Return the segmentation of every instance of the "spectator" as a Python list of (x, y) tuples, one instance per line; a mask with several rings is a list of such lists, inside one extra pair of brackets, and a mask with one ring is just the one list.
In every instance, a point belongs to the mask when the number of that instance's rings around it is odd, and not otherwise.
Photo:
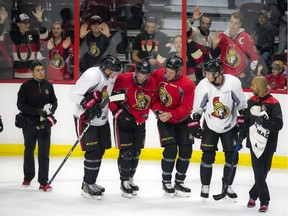
[[(195, 5), (193, 15), (187, 23), (188, 30), (187, 35), (187, 57), (188, 61), (187, 66), (187, 73), (189, 77), (193, 80), (196, 85), (204, 78), (203, 76), (202, 69), (205, 61), (211, 58), (210, 52), (209, 51), (212, 45), (212, 40), (209, 29), (210, 29), (212, 23), (212, 19), (209, 15), (200, 13), (200, 7)], [(199, 20), (199, 26), (196, 28), (191, 25), (197, 20)]]
[(247, 135), (246, 143), (246, 147), (250, 149), (252, 166), (254, 177), (254, 183), (249, 192), (249, 200), (246, 207), (252, 208), (256, 206), (256, 201), (259, 197), (260, 203), (259, 212), (267, 212), (270, 201), (269, 187), (266, 181), (270, 170), (274, 153), (277, 147), (278, 135), (283, 126), (283, 120), (281, 108), (279, 101), (268, 92), (266, 79), (260, 76), (253, 78), (251, 88), (254, 94), (248, 101), (248, 106), (245, 118), (245, 122), (240, 133), (242, 141)]
[(135, 38), (133, 42), (132, 49), (132, 62), (137, 63), (142, 59), (148, 57), (152, 68), (152, 72), (156, 69), (163, 67), (169, 52), (169, 39), (167, 35), (162, 32), (157, 29), (159, 29), (158, 18), (154, 16), (147, 16), (145, 19), (145, 31), (138, 34)]
[(250, 35), (245, 32), (241, 27), (243, 17), (240, 12), (235, 12), (231, 14), (229, 28), (224, 32), (220, 34), (216, 34), (213, 40), (212, 47), (213, 57), (217, 57), (220, 53), (220, 59), (224, 67), (223, 74), (231, 74), (239, 78), (242, 84), (242, 87), (245, 88), (250, 87), (251, 81), (251, 77), (254, 77), (253, 71), (255, 70), (258, 63), (258, 55), (257, 50), (252, 39), (251, 39)]
[[(259, 64), (262, 64), (266, 69), (269, 62), (269, 61), (274, 53), (274, 46), (275, 36), (277, 32), (277, 31), (276, 27), (269, 22), (269, 15), (268, 11), (264, 10), (261, 10), (258, 15), (258, 21), (252, 30), (251, 35), (252, 38), (256, 47), (259, 52)], [(268, 71), (268, 68), (265, 72), (266, 75)]]
[(45, 73), (42, 63), (35, 61), (31, 65), (31, 73), (33, 78), (23, 83), (18, 92), (17, 107), (27, 118), (26, 123), (21, 126), (23, 131), (25, 151), (24, 152), (24, 180), (22, 184), (24, 186), (30, 186), (32, 180), (35, 176), (35, 169), (34, 154), (36, 143), (38, 141), (38, 160), (39, 164), (38, 173), (38, 181), (40, 184), (39, 190), (48, 191), (52, 189), (49, 185), (46, 187), (48, 183), (49, 165), (49, 156), (51, 140), (51, 127), (57, 123), (53, 115), (57, 107), (57, 99), (54, 90), (53, 85), (44, 79)]
[(62, 23), (58, 21), (55, 21), (52, 26), (52, 30), (48, 39), (47, 48), (49, 51), (49, 59), (47, 71), (47, 79), (50, 80), (58, 80), (71, 79), (71, 73), (69, 70), (70, 60), (73, 54), (73, 45), (72, 45), (70, 37), (66, 37)]
[(182, 36), (180, 35), (176, 35), (173, 40), (173, 44), (175, 49), (174, 51), (168, 53), (168, 57), (171, 57), (176, 55), (177, 56), (181, 58), (182, 58)]
[(41, 6), (37, 6), (35, 13), (33, 10), (32, 12), (39, 24), (39, 27), (36, 29), (30, 29), (30, 19), (27, 14), (22, 13), (16, 17), (16, 22), (17, 26), (15, 29), (11, 29), (10, 33), (10, 37), (13, 43), (12, 47), (14, 60), (13, 66), (14, 70), (14, 78), (32, 78), (32, 75), (30, 71), (30, 67), (33, 61), (37, 58), (37, 54), (40, 49), (40, 41), (48, 38), (48, 32), (45, 27), (41, 27), (42, 18), (43, 10)]
[(278, 45), (277, 54), (284, 54), (286, 49), (286, 54), (287, 52), (287, 14), (286, 14), (282, 16), (280, 21), (279, 30), (279, 43)]
[(11, 50), (9, 46), (9, 38), (6, 33), (4, 28), (5, 22), (8, 16), (8, 12), (6, 11), (5, 7), (1, 7), (0, 10), (0, 61), (1, 69), (0, 78), (5, 79), (9, 79), (13, 78), (13, 69), (12, 54)]
[(146, 127), (145, 123), (148, 118), (151, 106), (156, 100), (157, 88), (156, 81), (151, 76), (151, 68), (148, 59), (143, 59), (137, 63), (135, 73), (125, 73), (118, 76), (113, 89), (114, 94), (121, 93), (125, 93), (126, 97), (126, 101), (114, 102), (110, 103), (109, 107), (114, 116), (114, 130), (116, 147), (119, 149), (118, 164), (118, 168), (120, 175), (121, 185), (120, 187), (122, 196), (129, 198), (133, 195), (137, 195), (139, 188), (134, 182), (133, 178), (137, 169), (141, 152), (145, 145)]
[(282, 73), (284, 68), (283, 62), (279, 60), (275, 60), (272, 64), (271, 66), (272, 72), (273, 73), (265, 76), (265, 77), (267, 81), (268, 85), (267, 87), (270, 91), (270, 89), (275, 90), (280, 89), (284, 89), (285, 85), (285, 80), (286, 82), (285, 75)]
[(82, 56), (80, 62), (80, 77), (83, 73), (83, 72), (92, 67), (100, 63), (105, 55), (104, 55), (110, 43), (110, 39), (109, 39), (111, 35), (110, 32), (108, 25), (102, 21), (101, 17), (95, 15), (91, 17), (90, 22), (90, 29), (88, 30), (87, 31), (88, 25), (87, 23), (82, 24), (80, 28), (80, 44), (82, 45), (85, 40), (86, 46), (87, 44), (88, 49)]

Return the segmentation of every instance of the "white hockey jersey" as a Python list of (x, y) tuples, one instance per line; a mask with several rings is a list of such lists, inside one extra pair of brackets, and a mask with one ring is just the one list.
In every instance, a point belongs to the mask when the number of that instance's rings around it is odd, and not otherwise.
[(223, 76), (224, 80), (221, 86), (216, 86), (210, 83), (207, 78), (204, 79), (197, 85), (195, 93), (194, 102), (192, 113), (197, 113), (202, 115), (203, 111), (205, 113), (204, 117), (208, 127), (212, 130), (218, 133), (224, 133), (228, 131), (236, 125), (237, 121), (237, 111), (247, 107), (247, 101), (241, 86), (241, 81), (236, 77), (228, 74)]
[[(79, 118), (85, 111), (81, 105), (80, 104), (83, 99), (84, 99), (84, 95), (86, 95), (91, 92), (95, 91), (99, 91), (100, 92), (102, 97), (102, 101), (111, 95), (116, 79), (117, 76), (112, 79), (108, 78), (107, 75), (102, 72), (99, 67), (92, 67), (87, 70), (83, 74), (77, 81), (75, 85), (71, 87), (69, 94), (70, 100), (76, 103), (76, 106), (74, 112), (74, 117)], [(102, 110), (104, 111), (103, 112), (100, 118), (95, 117), (92, 121), (91, 124), (93, 126), (101, 126), (105, 124), (107, 122), (108, 118), (108, 113), (109, 109), (107, 104)]]

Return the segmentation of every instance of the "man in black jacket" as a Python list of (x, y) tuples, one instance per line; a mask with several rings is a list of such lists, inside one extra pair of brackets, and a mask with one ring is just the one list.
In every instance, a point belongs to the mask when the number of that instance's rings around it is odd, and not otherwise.
[(246, 146), (250, 149), (255, 182), (249, 192), (250, 198), (246, 207), (252, 208), (256, 205), (256, 201), (259, 197), (260, 203), (259, 212), (267, 212), (270, 199), (269, 189), (266, 180), (271, 167), (273, 155), (277, 148), (278, 134), (283, 125), (282, 114), (280, 103), (268, 92), (266, 79), (261, 76), (257, 76), (252, 81), (251, 90), (252, 88), (254, 94), (248, 101), (248, 106), (245, 118), (245, 123), (242, 131), (240, 131), (240, 138), (245, 138), (247, 134), (247, 142)]
[[(33, 62), (31, 66), (31, 71), (33, 78), (23, 83), (20, 88), (18, 95), (17, 105), (19, 110), (27, 117), (26, 123), (22, 125), (25, 149), (24, 152), (24, 180), (22, 184), (24, 186), (29, 186), (35, 175), (35, 170), (34, 153), (36, 142), (38, 142), (38, 160), (39, 164), (38, 181), (40, 185), (39, 189), (44, 191), (43, 189), (46, 185), (48, 181), (49, 165), (50, 140), (51, 136), (51, 127), (55, 125), (56, 121), (53, 115), (57, 107), (57, 99), (55, 95), (53, 85), (44, 79), (44, 66), (39, 62)], [(48, 191), (52, 189), (49, 185)]]

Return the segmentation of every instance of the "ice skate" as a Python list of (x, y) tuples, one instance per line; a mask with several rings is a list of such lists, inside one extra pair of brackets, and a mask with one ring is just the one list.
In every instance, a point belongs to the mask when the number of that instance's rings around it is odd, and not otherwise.
[(183, 197), (190, 197), (191, 189), (185, 186), (183, 182), (179, 182), (181, 183), (175, 183), (174, 187), (175, 191), (175, 195)]
[(200, 196), (202, 197), (202, 201), (205, 202), (206, 202), (206, 201), (209, 197), (209, 195), (210, 185), (202, 185), (201, 189), (201, 193)]
[(105, 188), (102, 186), (95, 183), (96, 187), (102, 192), (102, 196), (103, 196), (105, 192)]
[(124, 197), (129, 198), (131, 198), (133, 193), (133, 189), (131, 188), (130, 183), (127, 179), (126, 181), (121, 181), (121, 185), (120, 187), (121, 191), (121, 195)]
[[(45, 192), (53, 191), (52, 190), (53, 188), (49, 185), (48, 184), (48, 183), (44, 185), (40, 185), (39, 188), (39, 190), (43, 190)], [(47, 188), (46, 189), (46, 187), (47, 187)], [(44, 189), (45, 189), (46, 190), (44, 190)]]
[(135, 184), (133, 178), (129, 178), (130, 187), (132, 188), (133, 192), (132, 194), (135, 196), (138, 194), (139, 189), (138, 185)]
[(102, 193), (100, 188), (98, 188), (96, 184), (88, 184), (84, 182), (82, 184), (82, 190), (81, 195), (87, 198), (100, 200), (102, 197)]
[[(238, 196), (237, 195), (233, 190), (230, 184), (227, 189), (227, 196), (232, 199), (236, 199)], [(223, 186), (222, 191), (223, 191), (225, 186), (223, 183)]]
[(175, 191), (174, 187), (172, 186), (170, 182), (162, 182), (163, 184), (162, 188), (164, 192), (164, 196), (171, 198), (174, 197)]

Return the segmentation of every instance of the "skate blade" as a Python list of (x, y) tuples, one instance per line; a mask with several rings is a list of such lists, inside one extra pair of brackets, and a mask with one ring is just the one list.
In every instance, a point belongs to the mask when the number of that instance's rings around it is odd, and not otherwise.
[(101, 200), (102, 196), (100, 195), (90, 195), (90, 194), (83, 191), (82, 190), (81, 195), (84, 197), (90, 199)]
[(190, 197), (190, 192), (185, 192), (177, 190), (175, 190), (175, 196), (184, 197)]
[(137, 196), (138, 195), (138, 191), (133, 191), (132, 195), (135, 196)]
[(208, 198), (206, 198), (202, 197), (202, 202), (205, 203), (208, 201)]
[(171, 198), (173, 198), (175, 194), (173, 193), (171, 193), (163, 192), (164, 197)]
[(237, 202), (237, 198), (230, 198), (228, 195), (223, 199), (227, 202), (236, 203)]
[(126, 193), (122, 191), (121, 193), (121, 197), (122, 196), (126, 198), (130, 198), (128, 199), (132, 198), (132, 194), (128, 193)]

